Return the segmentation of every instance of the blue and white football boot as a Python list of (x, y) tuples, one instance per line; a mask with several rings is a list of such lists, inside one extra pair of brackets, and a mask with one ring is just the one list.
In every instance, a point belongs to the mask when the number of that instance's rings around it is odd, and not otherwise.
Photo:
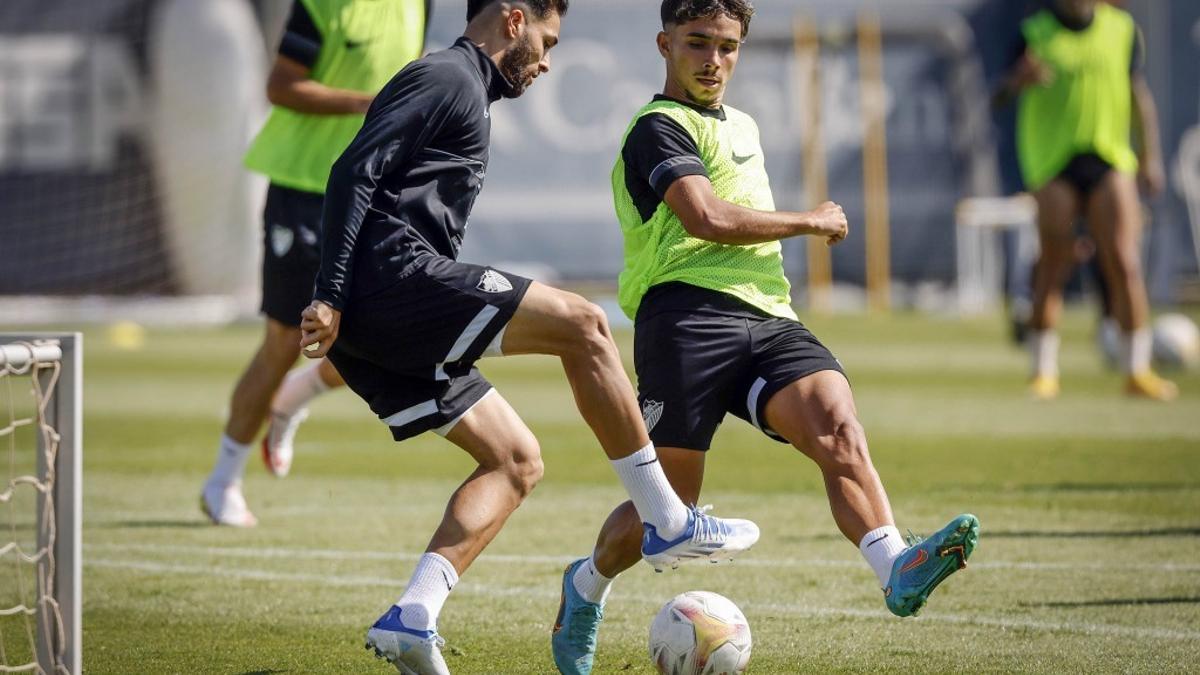
[(675, 569), (683, 561), (690, 559), (708, 559), (711, 563), (730, 559), (752, 547), (759, 540), (760, 532), (758, 526), (751, 521), (742, 519), (725, 519), (708, 515), (709, 506), (692, 508), (689, 513), (686, 527), (681, 534), (669, 541), (659, 537), (654, 526), (643, 523), (642, 558), (658, 572), (668, 568)]
[(434, 630), (416, 630), (406, 627), (401, 620), (401, 608), (394, 605), (379, 618), (367, 633), (365, 648), (374, 651), (376, 657), (385, 659), (405, 675), (451, 675), (439, 649), (446, 643)]

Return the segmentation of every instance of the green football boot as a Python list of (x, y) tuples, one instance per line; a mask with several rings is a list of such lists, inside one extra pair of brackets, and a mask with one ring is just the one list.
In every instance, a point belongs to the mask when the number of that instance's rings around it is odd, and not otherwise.
[(893, 614), (902, 617), (916, 615), (925, 604), (929, 596), (940, 583), (957, 570), (964, 568), (977, 543), (979, 530), (979, 521), (973, 514), (961, 514), (937, 532), (925, 540), (910, 534), (909, 545), (894, 561), (888, 584), (884, 591), (886, 605)]

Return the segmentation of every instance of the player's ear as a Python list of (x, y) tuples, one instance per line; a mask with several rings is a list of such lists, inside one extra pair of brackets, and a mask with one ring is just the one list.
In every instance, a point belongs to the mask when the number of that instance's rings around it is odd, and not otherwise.
[(668, 34), (664, 31), (660, 31), (656, 37), (656, 42), (660, 53), (665, 59), (668, 55), (670, 50), (669, 49), (670, 39)]
[(519, 36), (527, 19), (524, 10), (518, 7), (510, 7), (504, 21), (505, 35), (507, 39), (514, 40)]

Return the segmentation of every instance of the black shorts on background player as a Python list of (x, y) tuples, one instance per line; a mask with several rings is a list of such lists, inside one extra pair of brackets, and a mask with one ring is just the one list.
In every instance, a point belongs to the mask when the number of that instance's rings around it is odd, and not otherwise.
[(675, 281), (651, 287), (641, 302), (635, 325), (635, 366), (638, 378), (639, 400), (651, 439), (656, 446), (708, 450), (714, 433), (727, 412), (751, 423), (776, 441), (787, 442), (769, 428), (764, 419), (766, 404), (782, 388), (808, 375), (829, 369), (845, 373), (836, 358), (799, 322), (772, 316), (726, 294)]
[(268, 188), (263, 218), (264, 230), (264, 244), (262, 268), (262, 297), (261, 310), (266, 316), (287, 326), (299, 327), (301, 319), (300, 314), (310, 303), (320, 262), (320, 230), (324, 197), (320, 194), (295, 190), (272, 184)]
[(412, 265), (411, 272), (390, 289), (375, 295), (351, 300), (341, 322), (338, 337), (328, 356), (351, 389), (368, 402), (373, 412), (386, 422), (397, 441), (444, 426), (462, 415), (493, 387), (473, 366), (513, 316), (532, 281), (509, 273), (429, 254)]
[(1065, 181), (1074, 187), (1082, 198), (1087, 199), (1109, 173), (1114, 170), (1112, 166), (1098, 155), (1091, 153), (1085, 153), (1074, 156), (1064, 169), (1058, 175), (1056, 179)]

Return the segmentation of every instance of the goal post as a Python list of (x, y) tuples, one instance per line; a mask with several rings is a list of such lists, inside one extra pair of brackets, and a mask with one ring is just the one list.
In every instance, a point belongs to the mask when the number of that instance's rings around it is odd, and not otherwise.
[[(79, 674), (82, 662), (82, 335), (78, 333), (0, 334), (0, 381), (7, 380), (3, 395), (10, 398), (0, 420), (0, 451), (9, 454), (9, 466), (19, 466), (18, 453), (35, 452), (36, 475), (7, 474), (7, 485), (0, 485), (0, 494), (11, 510), (25, 502), (19, 494), (32, 489), (36, 494), (36, 514), (28, 514), (36, 531), (36, 551), (25, 551), (18, 540), (0, 545), (5, 556), (16, 556), (18, 578), (22, 563), (34, 565), (36, 598), (4, 598), (0, 616), (25, 616), (33, 622), (34, 645), (0, 645), (3, 655), (0, 672), (42, 672), (56, 674)], [(17, 443), (18, 432), (28, 428), (36, 440), (31, 449)], [(31, 401), (16, 401), (27, 381)], [(13, 664), (10, 659), (24, 661), (26, 654), (33, 661)], [(24, 586), (19, 578), (16, 585), (19, 592)]]

